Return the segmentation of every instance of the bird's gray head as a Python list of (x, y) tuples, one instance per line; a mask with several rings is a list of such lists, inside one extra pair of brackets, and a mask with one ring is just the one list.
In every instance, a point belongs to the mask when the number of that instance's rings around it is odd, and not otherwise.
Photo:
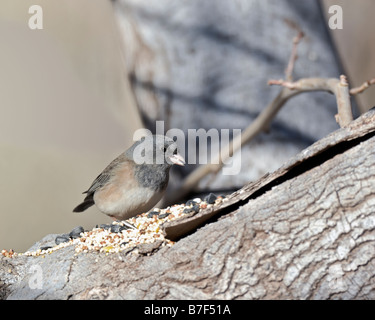
[(168, 137), (161, 135), (149, 135), (134, 143), (126, 152), (126, 156), (134, 161), (135, 163), (140, 164), (160, 165), (161, 166), (167, 168), (175, 164), (183, 166), (185, 162), (182, 156), (178, 152), (177, 144), (174, 140)]

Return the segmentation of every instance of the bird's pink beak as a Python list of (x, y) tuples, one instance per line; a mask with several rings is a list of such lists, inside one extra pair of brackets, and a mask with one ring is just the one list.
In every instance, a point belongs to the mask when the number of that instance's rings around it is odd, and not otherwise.
[(178, 165), (183, 166), (185, 165), (185, 161), (183, 157), (180, 154), (176, 153), (178, 154), (173, 154), (173, 155), (169, 157), (169, 160), (174, 164)]

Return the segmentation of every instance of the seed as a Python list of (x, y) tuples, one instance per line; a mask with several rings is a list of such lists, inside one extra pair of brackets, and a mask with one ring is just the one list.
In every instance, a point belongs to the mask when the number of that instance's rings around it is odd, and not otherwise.
[(204, 198), (205, 202), (209, 203), (207, 204), (212, 204), (216, 202), (214, 201), (218, 198), (217, 197), (215, 194), (211, 193)]
[(159, 212), (155, 211), (152, 211), (148, 213), (147, 218), (151, 218), (156, 215), (159, 215)]
[(187, 214), (188, 213), (198, 213), (200, 209), (199, 205), (197, 204), (192, 207), (190, 208), (185, 208), (183, 211), (183, 213)]
[(84, 232), (84, 228), (81, 226), (77, 226), (79, 227), (75, 227), (69, 234), (69, 237), (73, 239), (79, 238), (80, 237), (80, 233)]
[(55, 240), (56, 245), (70, 241), (70, 240), (69, 236), (64, 234), (64, 235), (57, 236)]
[(47, 250), (53, 247), (49, 246), (43, 246), (45, 247), (41, 247), (40, 250), (42, 251)]
[(186, 202), (186, 206), (192, 206), (196, 204), (197, 202), (193, 200), (189, 200)]
[(121, 231), (128, 229), (124, 226), (120, 226), (122, 225), (114, 224), (116, 225), (112, 225), (110, 228), (110, 231), (114, 233), (116, 233), (123, 232)]
[(125, 229), (136, 229), (134, 230), (138, 229), (132, 224), (128, 222), (124, 221), (121, 223), (123, 223), (123, 227), (125, 227)]
[(158, 216), (160, 220), (161, 219), (168, 217), (170, 214), (170, 212), (166, 212), (166, 213), (161, 214)]

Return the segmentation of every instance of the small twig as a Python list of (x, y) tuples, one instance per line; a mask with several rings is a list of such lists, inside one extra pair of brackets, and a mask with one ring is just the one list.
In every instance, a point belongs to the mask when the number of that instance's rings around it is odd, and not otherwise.
[(295, 62), (297, 59), (298, 58), (297, 53), (297, 48), (299, 43), (304, 36), (304, 34), (300, 29), (297, 36), (293, 38), (293, 45), (292, 50), (288, 64), (288, 65), (285, 71), (285, 77), (288, 81), (292, 81), (293, 77), (292, 75), (293, 73)]
[(304, 92), (313, 91), (326, 91), (334, 93), (332, 89), (339, 81), (338, 79), (334, 78), (330, 78), (326, 79), (322, 78), (303, 78), (299, 80), (294, 82), (282, 80), (269, 80), (268, 83), (270, 85), (279, 85), (283, 87), (287, 88), (291, 90)]
[(341, 74), (339, 83), (333, 88), (337, 103), (338, 112), (335, 117), (337, 122), (339, 123), (340, 127), (344, 127), (348, 125), (353, 119), (351, 104), (350, 99), (349, 88), (346, 76), (342, 75)]
[(350, 98), (349, 93), (348, 84), (345, 76), (341, 74), (340, 79), (332, 78), (327, 79), (323, 78), (304, 78), (299, 80), (295, 82), (286, 81), (282, 80), (270, 80), (267, 84), (274, 85), (280, 85), (291, 90), (295, 91), (299, 93), (313, 91), (326, 91), (331, 93), (335, 95), (337, 103), (338, 113), (335, 118), (341, 127), (348, 125), (353, 119), (351, 108)]
[(372, 79), (365, 82), (360, 86), (356, 88), (353, 88), (349, 91), (351, 95), (355, 95), (363, 92), (372, 85), (374, 85), (375, 83), (375, 78)]

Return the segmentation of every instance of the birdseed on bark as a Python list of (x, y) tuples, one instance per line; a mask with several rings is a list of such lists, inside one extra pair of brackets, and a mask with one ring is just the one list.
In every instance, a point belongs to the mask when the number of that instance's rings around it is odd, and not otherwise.
[(115, 221), (111, 224), (104, 224), (94, 227), (92, 230), (86, 231), (80, 226), (73, 229), (70, 233), (57, 236), (55, 240), (56, 245), (52, 247), (43, 247), (34, 251), (27, 251), (23, 253), (16, 253), (13, 249), (0, 251), (2, 255), (9, 258), (23, 255), (26, 256), (44, 256), (60, 249), (70, 246), (75, 246), (75, 253), (94, 251), (108, 254), (119, 252), (133, 248), (140, 244), (153, 243), (157, 241), (162, 242), (162, 246), (172, 246), (174, 242), (165, 238), (162, 229), (162, 223), (169, 222), (185, 217), (187, 213), (198, 213), (200, 210), (219, 203), (226, 198), (218, 196), (213, 204), (208, 204), (206, 201), (196, 198), (186, 204), (174, 205), (163, 209), (155, 208), (147, 212), (136, 216), (125, 221)]

